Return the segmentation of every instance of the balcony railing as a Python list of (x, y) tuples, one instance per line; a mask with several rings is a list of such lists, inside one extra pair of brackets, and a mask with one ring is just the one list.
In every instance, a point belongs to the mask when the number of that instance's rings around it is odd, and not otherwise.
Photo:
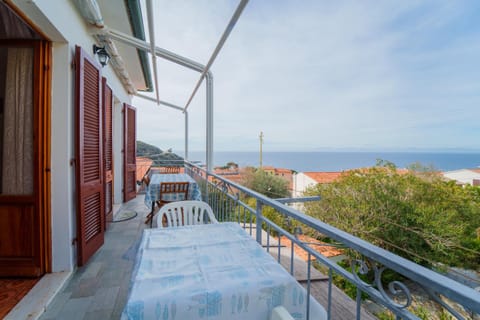
[[(201, 188), (204, 201), (208, 202), (213, 209), (219, 221), (235, 221), (243, 225), (257, 241), (265, 246), (267, 251), (278, 250), (277, 255), (278, 263), (281, 259), (281, 247), (285, 253), (286, 243), (290, 248), (290, 262), (287, 269), (293, 276), (295, 248), (301, 248), (306, 252), (307, 273), (306, 288), (310, 295), (312, 284), (312, 268), (321, 269), (328, 277), (327, 301), (325, 306), (330, 320), (332, 316), (332, 292), (333, 280), (339, 276), (355, 286), (356, 319), (361, 319), (362, 296), (368, 295), (369, 299), (391, 311), (396, 319), (421, 319), (417, 312), (413, 311), (412, 301), (414, 297), (408, 287), (422, 288), (424, 292), (441, 312), (440, 319), (467, 319), (476, 318), (480, 312), (480, 293), (437, 272), (433, 271), (320, 221), (281, 203), (210, 172), (199, 166), (185, 162), (185, 172), (194, 178)], [(349, 262), (349, 267), (343, 267), (315, 250), (316, 243), (303, 242), (298, 239), (298, 234), (301, 229), (315, 231), (331, 239), (353, 258), (346, 258)], [(282, 227), (261, 213), (265, 207), (273, 208), (279, 217), (283, 217), (288, 223)], [(402, 280), (387, 281), (383, 275), (385, 270), (393, 270)], [(277, 234), (276, 245), (271, 245), (273, 236)], [(364, 280), (367, 272), (370, 276), (371, 282)], [(247, 200), (252, 198), (256, 201)]]

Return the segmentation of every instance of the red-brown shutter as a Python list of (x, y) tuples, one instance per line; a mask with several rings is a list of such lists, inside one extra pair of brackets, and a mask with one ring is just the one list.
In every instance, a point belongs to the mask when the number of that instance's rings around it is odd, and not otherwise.
[(136, 109), (128, 104), (124, 104), (124, 202), (128, 201), (136, 197)]
[(103, 134), (104, 166), (105, 212), (106, 221), (112, 221), (113, 217), (113, 146), (112, 123), (112, 113), (113, 109), (112, 90), (107, 84), (106, 78), (102, 78), (103, 96), (103, 101), (104, 127)]
[(77, 46), (76, 51), (76, 166), (77, 202), (77, 231), (78, 253), (78, 265), (83, 265), (102, 245), (104, 241), (104, 187), (103, 183), (102, 130), (101, 85), (101, 76), (100, 67), (96, 61), (89, 57), (81, 47)]

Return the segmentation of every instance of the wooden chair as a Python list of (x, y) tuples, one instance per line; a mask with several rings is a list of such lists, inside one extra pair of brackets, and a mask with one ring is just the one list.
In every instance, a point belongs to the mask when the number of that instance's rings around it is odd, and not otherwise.
[[(161, 199), (155, 202), (160, 209), (164, 205), (171, 202), (178, 201), (186, 200), (188, 196), (189, 182), (162, 182), (160, 185), (160, 195)], [(150, 226), (152, 226), (153, 218), (155, 212), (152, 212), (147, 215), (146, 224), (150, 223)], [(178, 196), (173, 200), (169, 200), (170, 194), (175, 194)]]
[(212, 208), (207, 203), (200, 201), (179, 201), (177, 202), (173, 202), (165, 205), (161, 208), (157, 217), (157, 228), (170, 227), (175, 227), (187, 225), (193, 225), (204, 224), (207, 217), (210, 223), (219, 223), (215, 217)]
[(142, 183), (146, 184), (144, 185), (148, 187), (150, 183), (150, 177), (147, 175), (145, 175), (142, 179)]
[(160, 167), (160, 173), (165, 174), (173, 174), (180, 173), (180, 167), (176, 166), (170, 166), (166, 167)]

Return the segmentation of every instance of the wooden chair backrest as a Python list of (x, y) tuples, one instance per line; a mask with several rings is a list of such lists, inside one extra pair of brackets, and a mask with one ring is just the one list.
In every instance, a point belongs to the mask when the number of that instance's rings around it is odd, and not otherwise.
[(143, 183), (147, 186), (149, 186), (150, 182), (150, 177), (147, 175), (145, 175), (142, 180)]
[[(187, 200), (189, 186), (189, 182), (162, 182), (160, 186), (160, 193), (162, 196), (166, 194), (183, 194), (183, 200)], [(171, 201), (164, 201), (162, 198), (161, 203), (167, 203)]]
[(158, 173), (163, 174), (171, 174), (180, 173), (181, 169), (180, 167), (174, 166), (169, 166), (165, 167), (159, 167), (158, 169)]

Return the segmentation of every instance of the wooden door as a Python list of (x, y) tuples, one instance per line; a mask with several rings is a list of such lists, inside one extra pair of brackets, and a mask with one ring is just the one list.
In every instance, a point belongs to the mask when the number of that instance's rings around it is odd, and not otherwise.
[(101, 74), (99, 64), (84, 51), (81, 47), (77, 46), (75, 63), (76, 71), (76, 159), (77, 213), (77, 245), (78, 265), (82, 265), (104, 244), (104, 222), (105, 218), (103, 172), (102, 136), (103, 116), (101, 100)]
[[(0, 246), (0, 277), (15, 276), (40, 276), (50, 269), (50, 245), (49, 240), (50, 230), (49, 208), (50, 174), (49, 131), (51, 47), (48, 41), (15, 40), (2, 40), (0, 44), (0, 73), (2, 89), (8, 84), (8, 90), (4, 90), (0, 95)], [(5, 138), (8, 130), (9, 139)]]
[(108, 222), (113, 220), (113, 146), (112, 123), (113, 101), (112, 90), (107, 84), (106, 78), (102, 78), (103, 96), (103, 102), (104, 128), (103, 132), (104, 176), (105, 209), (105, 220)]
[(124, 190), (124, 202), (128, 201), (136, 197), (136, 109), (128, 104), (124, 104)]

